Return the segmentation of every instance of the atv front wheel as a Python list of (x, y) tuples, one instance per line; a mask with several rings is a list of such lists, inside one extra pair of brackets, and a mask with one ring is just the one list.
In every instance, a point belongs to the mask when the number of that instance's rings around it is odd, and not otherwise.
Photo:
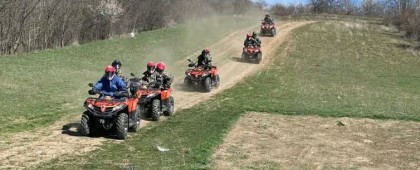
[(117, 139), (126, 139), (127, 135), (128, 127), (128, 115), (125, 113), (120, 113), (118, 116), (116, 121), (115, 124), (116, 135)]
[(78, 133), (83, 136), (93, 136), (94, 132), (93, 128), (94, 129), (92, 120), (90, 119), (89, 112), (85, 111), (82, 115), (80, 125), (78, 129)]
[(216, 75), (215, 78), (214, 82), (215, 81), (214, 85), (215, 83), (214, 87), (217, 88), (219, 87), (220, 83), (220, 76), (218, 75)]
[(161, 109), (162, 111), (161, 105), (161, 101), (158, 99), (154, 99), (152, 102), (152, 114), (151, 116), (152, 120), (157, 121), (161, 120), (160, 119)]
[(170, 96), (165, 103), (166, 105), (166, 111), (164, 113), (165, 116), (172, 116), (174, 112), (174, 98), (171, 96)]
[(262, 59), (262, 53), (260, 53), (262, 52), (258, 53), (256, 63), (259, 64), (260, 64), (260, 63)]
[(204, 85), (204, 89), (206, 92), (210, 92), (211, 90), (211, 78), (210, 77), (206, 77), (205, 80)]
[(273, 38), (276, 34), (276, 29), (272, 29), (271, 31)]
[(242, 61), (246, 61), (246, 53), (244, 52), (242, 52), (241, 59)]
[(136, 107), (136, 111), (135, 111), (133, 115), (132, 113), (130, 120), (131, 118), (131, 121), (135, 124), (130, 127), (128, 129), (129, 132), (137, 132), (139, 130), (140, 124), (140, 106), (138, 106)]

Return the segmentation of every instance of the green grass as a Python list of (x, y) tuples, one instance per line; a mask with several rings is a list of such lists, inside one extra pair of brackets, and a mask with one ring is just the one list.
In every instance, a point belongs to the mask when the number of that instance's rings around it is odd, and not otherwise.
[(49, 50), (15, 56), (1, 56), (0, 85), (0, 134), (23, 131), (49, 125), (60, 118), (80, 114), (83, 110), (82, 101), (87, 98), (88, 82), (95, 82), (102, 76), (104, 67), (110, 64), (115, 58), (122, 61), (125, 74), (133, 72), (138, 74), (145, 69), (145, 63), (150, 60), (155, 61), (165, 61), (169, 67), (169, 72), (177, 70), (172, 67), (175, 61), (209, 45), (238, 29), (251, 26), (254, 20), (246, 17), (216, 17), (200, 21), (179, 24), (174, 27), (139, 33), (135, 38), (121, 39), (117, 38), (76, 46), (67, 47), (59, 49)]
[[(249, 77), (234, 87), (211, 98), (205, 105), (201, 104), (179, 112), (174, 116), (163, 122), (154, 123), (134, 134), (124, 142), (116, 144), (108, 144), (102, 149), (77, 158), (71, 157), (62, 157), (43, 165), (41, 168), (68, 169), (70, 164), (72, 169), (114, 169), (132, 167), (139, 169), (206, 169), (211, 168), (211, 155), (216, 146), (220, 144), (231, 126), (243, 114), (248, 111), (265, 112), (281, 114), (361, 117), (388, 119), (420, 120), (420, 84), (419, 69), (420, 58), (412, 53), (396, 46), (404, 42), (381, 30), (378, 25), (370, 25), (365, 23), (353, 24), (337, 21), (332, 22), (320, 22), (296, 29), (287, 42), (280, 47), (277, 56), (267, 70), (262, 71), (256, 75)], [(156, 144), (169, 148), (169, 152), (159, 152), (156, 148)]]

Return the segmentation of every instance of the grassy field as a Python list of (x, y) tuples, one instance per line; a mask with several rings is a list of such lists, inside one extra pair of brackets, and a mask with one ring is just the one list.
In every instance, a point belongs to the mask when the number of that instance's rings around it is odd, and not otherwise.
[[(221, 142), (233, 123), (244, 113), (249, 111), (296, 115), (318, 115), (332, 117), (339, 117), (343, 116), (387, 119), (420, 120), (420, 75), (420, 59), (417, 53), (399, 47), (406, 42), (387, 32), (379, 25), (362, 22), (322, 21), (295, 30), (286, 43), (280, 46), (277, 56), (266, 70), (248, 78), (234, 87), (214, 97), (204, 105), (198, 105), (190, 109), (182, 110), (166, 121), (151, 124), (132, 136), (125, 142), (106, 145), (103, 149), (81, 157), (62, 157), (42, 166), (44, 168), (67, 169), (71, 164), (71, 169), (109, 169), (126, 168), (149, 169), (192, 169), (211, 168), (211, 161), (210, 157), (214, 150)], [(168, 152), (161, 152), (157, 150), (157, 146), (168, 148)]]
[(254, 20), (246, 17), (216, 17), (210, 19), (182, 24), (168, 28), (145, 32), (142, 32), (135, 37), (126, 39), (118, 38), (81, 45), (14, 56), (1, 56), (0, 85), (0, 134), (23, 131), (49, 125), (58, 119), (79, 114), (83, 111), (82, 102), (87, 97), (88, 83), (97, 81), (102, 76), (104, 67), (110, 64), (115, 58), (122, 61), (125, 75), (131, 72), (139, 73), (145, 69), (145, 63), (150, 60), (155, 61), (165, 61), (169, 66), (169, 71), (175, 71), (170, 66), (176, 61), (222, 38), (228, 34), (240, 28), (251, 26)]

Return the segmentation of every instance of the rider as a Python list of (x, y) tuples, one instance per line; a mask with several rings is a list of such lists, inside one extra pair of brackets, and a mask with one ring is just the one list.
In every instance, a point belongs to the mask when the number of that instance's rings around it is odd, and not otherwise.
[(255, 41), (257, 46), (260, 47), (261, 45), (261, 40), (257, 37), (257, 33), (255, 31), (252, 33), (252, 37)]
[(108, 96), (114, 97), (116, 98), (120, 98), (119, 96), (115, 96), (116, 92), (127, 92), (127, 88), (126, 84), (120, 77), (116, 75), (116, 69), (112, 66), (106, 66), (105, 69), (105, 73), (101, 79), (93, 86), (92, 90), (89, 91), (90, 94), (94, 94), (95, 91), (99, 91), (102, 92), (101, 96), (99, 97)]
[(254, 46), (254, 47), (258, 44), (255, 39), (253, 39), (251, 34), (247, 34), (246, 37), (245, 41), (244, 42), (244, 46), (246, 47), (250, 46)]
[(200, 67), (209, 68), (211, 67), (212, 58), (211, 60), (210, 51), (208, 48), (204, 48), (206, 49), (203, 49), (201, 53), (197, 58), (197, 67), (202, 66)]
[(147, 69), (143, 74), (142, 80), (145, 82), (149, 83), (154, 81), (155, 77), (155, 72), (156, 66), (154, 62), (150, 61), (146, 63), (148, 64), (146, 65)]
[(173, 81), (174, 77), (166, 72), (165, 71), (166, 66), (165, 65), (163, 62), (160, 62), (156, 64), (156, 68), (155, 77), (156, 75), (155, 87), (161, 87), (163, 89), (169, 89)]
[(271, 19), (269, 14), (267, 13), (266, 13), (264, 18), (263, 21), (266, 22), (271, 23), (269, 24), (274, 24), (273, 21), (273, 19)]

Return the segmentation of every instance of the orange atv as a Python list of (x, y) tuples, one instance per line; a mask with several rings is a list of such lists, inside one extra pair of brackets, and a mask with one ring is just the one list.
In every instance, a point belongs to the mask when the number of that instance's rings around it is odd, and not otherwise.
[(259, 64), (261, 62), (262, 58), (262, 53), (259, 46), (246, 46), (248, 47), (243, 47), (243, 51), (241, 57), (242, 61), (246, 61), (253, 60), (257, 63)]
[[(138, 105), (141, 111), (141, 115), (147, 118), (151, 118), (152, 120), (156, 121), (160, 120), (162, 113), (166, 116), (172, 116), (174, 113), (174, 98), (171, 96), (172, 88), (165, 88), (157, 87), (152, 83), (148, 83), (140, 80), (139, 85), (136, 89), (135, 95), (138, 99)], [(134, 87), (130, 87), (130, 91), (134, 91)], [(133, 73), (130, 74), (134, 77), (136, 76)]]
[(218, 73), (218, 70), (216, 66), (209, 66), (208, 68), (200, 67), (202, 66), (197, 66), (196, 62), (192, 62), (189, 58), (188, 61), (190, 62), (187, 67), (193, 67), (195, 68), (190, 68), (185, 71), (186, 76), (184, 79), (184, 84), (188, 87), (201, 88), (205, 90), (203, 91), (210, 92), (212, 88), (218, 88), (220, 84), (220, 77)]
[[(119, 93), (116, 94), (115, 97), (125, 97), (121, 99), (113, 98), (109, 96), (104, 96), (102, 92), (90, 90), (89, 93), (90, 95), (101, 94), (99, 98), (90, 97), (84, 102), (84, 106), (86, 110), (82, 115), (81, 122), (80, 126), (78, 130), (81, 135), (88, 136), (95, 136), (101, 130), (109, 131), (115, 135), (117, 139), (125, 139), (127, 136), (127, 131), (137, 132), (140, 126), (140, 110), (137, 106), (138, 100), (137, 98), (125, 98), (129, 96), (127, 92)], [(88, 86), (94, 86), (91, 82)]]
[(273, 38), (276, 34), (276, 28), (274, 23), (266, 22), (262, 22), (260, 32), (260, 36), (261, 36), (268, 35), (266, 34), (273, 36)]

